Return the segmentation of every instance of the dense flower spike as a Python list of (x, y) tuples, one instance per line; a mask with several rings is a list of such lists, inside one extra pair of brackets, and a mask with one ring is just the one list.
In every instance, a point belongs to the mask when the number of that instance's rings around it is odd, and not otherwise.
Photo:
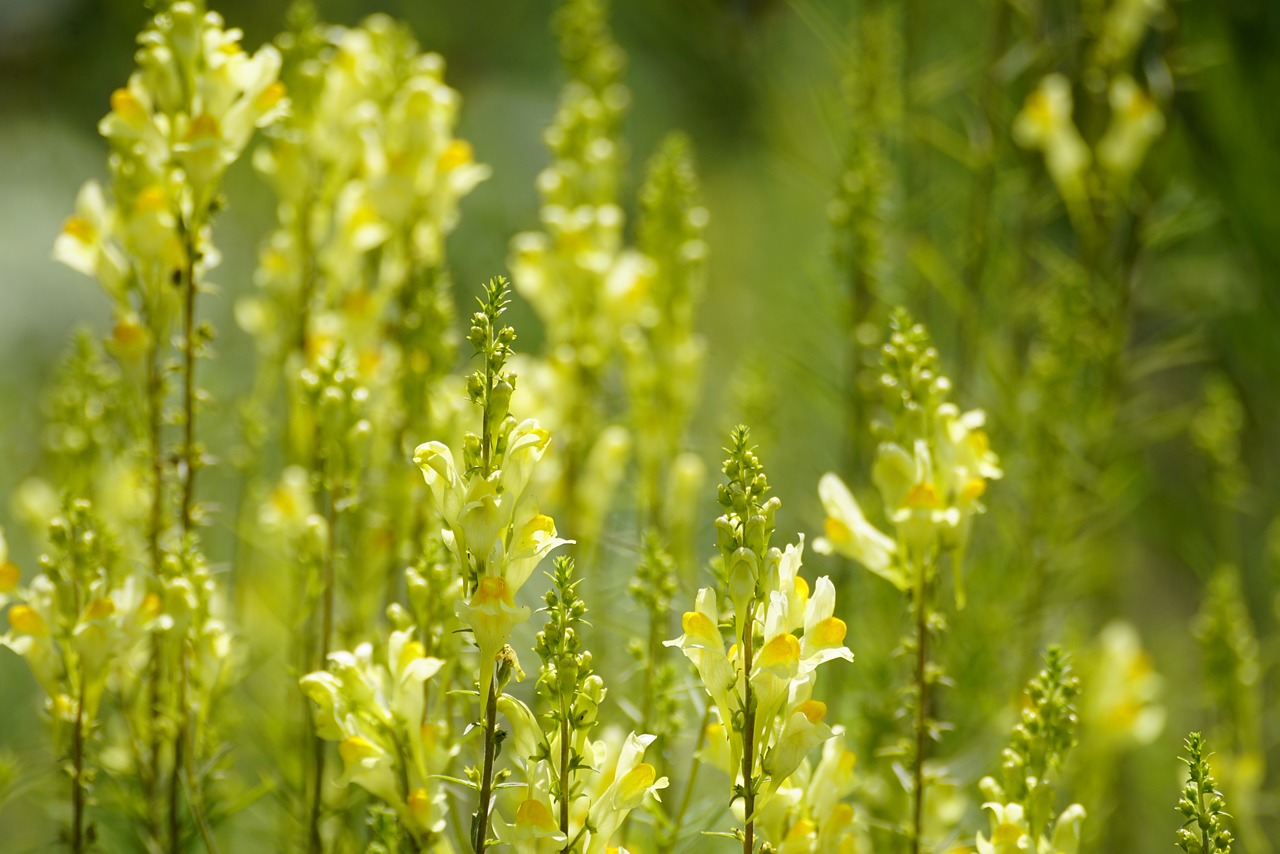
[(506, 280), (498, 276), (487, 284), (478, 310), (473, 314), (468, 339), (482, 364), (467, 380), (467, 394), (480, 411), (481, 432), (464, 435), (461, 471), (450, 448), (438, 441), (419, 444), (413, 459), (423, 474), (443, 523), (442, 536), (464, 578), (464, 597), (457, 601), (455, 612), (479, 649), (479, 684), (485, 733), (484, 765), (479, 775), (480, 802), (471, 841), (479, 853), (487, 844), (497, 739), (496, 718), (503, 688), (511, 673), (522, 675), (508, 642), (516, 626), (529, 618), (529, 607), (515, 604), (515, 597), (544, 558), (557, 547), (572, 542), (558, 537), (553, 519), (538, 512), (538, 498), (528, 487), (549, 444), (551, 435), (532, 419), (518, 423), (509, 411), (517, 377), (507, 368), (516, 332), (498, 322), (510, 303)]
[(343, 767), (338, 786), (355, 784), (388, 804), (395, 812), (418, 849), (426, 851), (445, 828), (445, 792), (436, 777), (446, 771), (448, 761), (456, 751), (440, 738), (444, 723), (430, 717), (424, 701), (428, 682), (445, 666), (442, 660), (425, 655), (412, 629), (394, 630), (377, 650), (368, 642), (351, 651), (332, 652), (326, 669), (302, 677), (301, 688), (313, 704), (316, 733), (324, 740), (337, 743)]
[(1234, 837), (1225, 826), (1225, 801), (1210, 771), (1209, 758), (1205, 743), (1200, 733), (1192, 732), (1185, 739), (1186, 756), (1182, 760), (1188, 767), (1188, 779), (1177, 807), (1185, 819), (1184, 824), (1176, 833), (1176, 844), (1189, 854), (1230, 854)]
[[(111, 302), (116, 322), (104, 348), (123, 373), (110, 408), (110, 451), (116, 458), (110, 491), (91, 470), (74, 475), (64, 483), (74, 496), (92, 496), (101, 503), (103, 536), (118, 543), (123, 567), (148, 566), (149, 576), (138, 601), (155, 603), (145, 675), (127, 666), (116, 686), (128, 743), (117, 746), (129, 759), (117, 768), (141, 796), (140, 832), (149, 847), (177, 849), (185, 835), (187, 812), (206, 848), (217, 848), (204, 803), (206, 782), (218, 773), (218, 747), (207, 718), (229, 663), (230, 636), (215, 614), (222, 605), (195, 533), (207, 514), (196, 490), (197, 474), (212, 461), (195, 429), (205, 395), (196, 382), (196, 361), (209, 357), (214, 327), (197, 319), (198, 296), (210, 289), (205, 277), (220, 262), (211, 227), (216, 213), (226, 206), (220, 183), (229, 166), (241, 156), (256, 130), (276, 122), (288, 109), (279, 53), (271, 46), (248, 54), (240, 44), (242, 33), (205, 8), (203, 0), (154, 3), (159, 10), (138, 39), (137, 70), (110, 97), (110, 110), (97, 127), (111, 145), (109, 185), (87, 182), (53, 247), (54, 258), (98, 280)], [(95, 454), (109, 450), (100, 435), (90, 447)], [(90, 352), (78, 351), (73, 372)]]
[(1068, 750), (1075, 744), (1077, 720), (1074, 702), (1080, 691), (1079, 681), (1073, 673), (1068, 657), (1058, 647), (1050, 647), (1045, 654), (1045, 667), (1027, 685), (1019, 721), (1014, 727), (1009, 747), (1004, 750), (1000, 778), (984, 777), (979, 786), (987, 800), (983, 807), (991, 812), (991, 835), (978, 834), (976, 842), (980, 854), (1030, 850), (1055, 854), (1075, 854), (1079, 846), (1084, 809), (1077, 803), (1056, 814), (1052, 776), (1059, 773)]
[(833, 472), (822, 476), (818, 491), (826, 513), (825, 536), (815, 540), (814, 549), (823, 554), (837, 553), (850, 557), (904, 591), (912, 590), (941, 554), (950, 554), (955, 568), (955, 595), (958, 607), (965, 605), (962, 566), (973, 516), (984, 511), (981, 500), (989, 481), (1003, 477), (997, 456), (990, 450), (982, 410), (962, 412), (949, 401), (950, 381), (938, 373), (937, 354), (923, 327), (901, 314), (884, 352), (885, 372), (881, 378), (894, 419), (893, 428), (878, 448), (871, 476), (883, 502), (884, 514), (893, 525), (894, 536), (888, 536), (868, 521), (849, 488)]
[(653, 276), (653, 260), (624, 245), (625, 216), (619, 191), (625, 152), (620, 127), (631, 97), (622, 80), (626, 57), (608, 30), (606, 0), (564, 0), (554, 18), (561, 56), (572, 80), (564, 86), (554, 120), (543, 136), (553, 161), (538, 176), (541, 230), (517, 234), (511, 241), (509, 263), (515, 289), (530, 303), (545, 328), (546, 357), (522, 367), (531, 393), (531, 411), (559, 436), (558, 449), (547, 461), (546, 481), (554, 485), (553, 495), (579, 539), (590, 549), (598, 537), (631, 453), (632, 438), (621, 425), (608, 426), (602, 403), (602, 387), (628, 319), (634, 315)]
[(929, 661), (928, 638), (943, 626), (932, 603), (940, 559), (947, 554), (952, 562), (954, 595), (957, 608), (965, 607), (963, 567), (973, 516), (983, 511), (981, 500), (988, 482), (1003, 476), (996, 456), (990, 449), (981, 410), (962, 412), (948, 400), (952, 384), (938, 370), (938, 354), (925, 328), (900, 309), (894, 318), (891, 334), (882, 351), (883, 372), (880, 379), (891, 424), (884, 428), (871, 474), (894, 534), (888, 536), (868, 520), (850, 490), (834, 472), (820, 479), (819, 495), (826, 513), (824, 536), (815, 540), (815, 551), (852, 558), (908, 595), (914, 628), (902, 645), (915, 658), (915, 676), (906, 696), (913, 719), (913, 738), (896, 751), (911, 758), (912, 778), (899, 774), (912, 800), (907, 835), (914, 852), (921, 850), (925, 810), (924, 791), (931, 777), (924, 764), (929, 741), (936, 740), (942, 728), (930, 716), (930, 688), (943, 682), (940, 669)]
[[(708, 756), (727, 756), (722, 768), (733, 782), (732, 803), (742, 799), (745, 853), (753, 844), (755, 819), (815, 748), (834, 736), (823, 703), (811, 698), (818, 666), (834, 659), (854, 660), (844, 643), (846, 624), (834, 615), (835, 591), (828, 577), (818, 579), (813, 591), (800, 575), (804, 539), (782, 551), (770, 544), (780, 499), (770, 496), (768, 481), (743, 426), (733, 432), (718, 497), (726, 513), (716, 520), (723, 588), (699, 590), (695, 609), (682, 616), (683, 634), (666, 645), (679, 647), (694, 665), (716, 711), (717, 726), (709, 732)], [(726, 625), (733, 631), (728, 649), (721, 632)], [(765, 840), (777, 846), (782, 838)]]
[[(514, 598), (540, 563), (552, 550), (570, 541), (558, 537), (553, 519), (538, 512), (537, 498), (526, 489), (549, 444), (551, 434), (530, 418), (518, 423), (509, 410), (516, 377), (506, 368), (515, 334), (511, 326), (496, 327), (509, 302), (505, 280), (500, 277), (488, 283), (480, 309), (473, 316), (469, 340), (483, 364), (468, 380), (469, 397), (481, 410), (481, 434), (466, 434), (461, 472), (450, 449), (439, 441), (420, 444), (413, 455), (443, 520), (445, 542), (466, 576), (467, 598), (458, 605), (458, 615), (473, 632), (483, 662), (493, 662), (516, 625), (529, 619), (529, 608), (515, 605)], [(493, 668), (482, 665), (482, 697), (489, 689)]]
[[(110, 45), (118, 23), (58, 35), (56, 16), (0, 13), (0, 63), (62, 91), (48, 121), (25, 121), (30, 92), (0, 99), (13, 195), (0, 244), (29, 255), (28, 243), (102, 289), (105, 311), (51, 368), (46, 333), (86, 308), (57, 298), (63, 272), (18, 256), (14, 274), (41, 292), (0, 294), (11, 365), (0, 373), (0, 480), (18, 485), (0, 506), (0, 682), (15, 668), (0, 716), (0, 847), (181, 854), (245, 849), (386, 854), (689, 852), (731, 842), (746, 854), (1151, 854), (1170, 833), (1187, 853), (1274, 848), (1273, 602), (1265, 573), (1280, 562), (1280, 518), (1273, 523), (1268, 344), (1266, 146), (1237, 143), (1269, 127), (1216, 101), (1265, 102), (1267, 17), (1233, 15), (1161, 1), (619, 4), (619, 40), (639, 47), (634, 73), (610, 28), (610, 0), (556, 0), (552, 51), (540, 49), (534, 9), (490, 28), (464, 3), (325, 24), (312, 0), (293, 0), (281, 34), (257, 51), (204, 0), (146, 0), (138, 42)], [(534, 322), (538, 355), (517, 356), (505, 280), (490, 281), (475, 312), (456, 308), (451, 262), (473, 269), (499, 243)], [(73, 198), (60, 232), (40, 215), (41, 165), (74, 157), (96, 128), (111, 159)], [(1138, 827), (1174, 756), (1156, 761), (1166, 723), (1192, 714), (1206, 729), (1188, 738), (1177, 818)], [(535, 186), (519, 174), (556, 48), (565, 72)], [(705, 438), (738, 420), (757, 426), (732, 432), (716, 513), (705, 514)], [(131, 73), (98, 92), (94, 123), (77, 122), (76, 83), (122, 60)], [(229, 294), (240, 331), (213, 360), (219, 292)], [(801, 520), (777, 514), (797, 478), (817, 486)], [(1092, 639), (1074, 659), (1039, 645), (1054, 637)], [(751, 55), (762, 45), (778, 63), (762, 88)], [(804, 573), (805, 541), (829, 563), (822, 578)], [(707, 260), (717, 243), (735, 247), (716, 281)], [(691, 133), (662, 135), (654, 119), (680, 114)], [(269, 8), (245, 19), (248, 33), (272, 26)], [(629, 173), (631, 138), (653, 153)], [(707, 348), (731, 339), (746, 344), (729, 359)], [(752, 438), (782, 465), (765, 472)], [(461, 51), (449, 71), (435, 44)]]

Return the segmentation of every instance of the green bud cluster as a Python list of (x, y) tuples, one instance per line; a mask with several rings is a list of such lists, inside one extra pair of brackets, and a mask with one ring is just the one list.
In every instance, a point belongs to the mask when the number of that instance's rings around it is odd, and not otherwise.
[(535, 637), (535, 650), (542, 661), (535, 691), (546, 706), (544, 732), (555, 734), (551, 740), (542, 740), (533, 759), (547, 763), (553, 774), (553, 801), (557, 804), (562, 830), (566, 830), (572, 802), (582, 794), (577, 774), (591, 768), (587, 737), (598, 721), (599, 710), (606, 693), (603, 680), (593, 672), (591, 652), (582, 648), (580, 632), (587, 609), (577, 590), (580, 581), (574, 579), (574, 560), (562, 557), (555, 559), (553, 572), (548, 574), (554, 585), (544, 596), (547, 624)]
[(1216, 788), (1216, 781), (1210, 772), (1205, 742), (1200, 733), (1194, 732), (1188, 735), (1185, 741), (1186, 756), (1181, 760), (1188, 765), (1189, 775), (1177, 808), (1186, 821), (1176, 833), (1176, 844), (1188, 854), (1230, 854), (1233, 835), (1225, 828), (1224, 819), (1230, 816), (1225, 810), (1225, 799)]
[(321, 354), (314, 365), (303, 368), (298, 375), (302, 393), (315, 420), (315, 457), (323, 463), (322, 472), (325, 487), (331, 490), (345, 484), (354, 495), (354, 484), (359, 481), (358, 475), (367, 456), (373, 428), (365, 413), (369, 398), (368, 388), (359, 380), (352, 355), (342, 347), (331, 354)]
[(642, 706), (645, 729), (661, 738), (679, 731), (684, 720), (673, 692), (677, 673), (671, 662), (661, 655), (662, 642), (668, 629), (673, 600), (678, 586), (675, 561), (657, 533), (649, 529), (642, 545), (642, 559), (637, 565), (635, 575), (629, 585), (629, 594), (648, 614), (649, 636), (647, 642), (634, 638), (629, 649), (645, 679), (645, 690)]
[(1053, 792), (1049, 777), (1061, 769), (1065, 757), (1076, 742), (1078, 719), (1075, 703), (1080, 693), (1080, 684), (1071, 667), (1070, 657), (1058, 646), (1050, 646), (1044, 654), (1045, 667), (1026, 685), (1025, 701), (1019, 722), (1014, 726), (1009, 746), (1002, 753), (1003, 796), (995, 800), (1021, 803), (1025, 806), (1032, 837), (1038, 836), (1053, 820)]
[(498, 325), (498, 320), (510, 305), (510, 292), (506, 278), (499, 276), (493, 278), (485, 285), (483, 298), (477, 297), (481, 309), (473, 313), (467, 339), (483, 364), (467, 378), (468, 399), (482, 409), (483, 429), (481, 437), (468, 433), (465, 439), (465, 463), (468, 471), (481, 470), (486, 477), (496, 467), (502, 455), (501, 436), (506, 432), (499, 429), (510, 414), (510, 404), (517, 377), (505, 368), (513, 352), (512, 345), (517, 336), (512, 326)]
[(558, 41), (562, 59), (572, 77), (585, 83), (596, 91), (602, 91), (619, 81), (625, 68), (626, 55), (613, 40), (608, 24), (608, 0), (567, 0), (554, 16), (553, 27)]
[(768, 548), (770, 538), (774, 529), (776, 512), (781, 502), (776, 497), (764, 501), (770, 487), (762, 465), (756, 455), (754, 446), (749, 445), (749, 429), (741, 425), (732, 430), (730, 447), (724, 449), (728, 456), (721, 468), (728, 481), (717, 487), (717, 501), (728, 512), (717, 521), (719, 547), (727, 559), (736, 549), (747, 548), (761, 556)]
[(553, 572), (548, 574), (554, 585), (544, 596), (547, 624), (536, 636), (535, 649), (542, 661), (536, 688), (538, 696), (549, 704), (548, 718), (558, 723), (565, 721), (574, 729), (588, 729), (596, 723), (596, 711), (604, 696), (603, 680), (593, 673), (591, 652), (582, 648), (580, 633), (587, 607), (576, 591), (581, 581), (574, 579), (574, 562), (572, 558), (560, 557), (555, 559)]
[(629, 585), (628, 590), (633, 599), (644, 608), (651, 618), (664, 619), (670, 612), (677, 585), (675, 564), (670, 554), (664, 547), (660, 536), (651, 530), (646, 533), (642, 547), (642, 558), (636, 568), (636, 573)]
[(46, 421), (44, 445), (64, 468), (68, 480), (77, 493), (87, 492), (89, 474), (97, 470), (100, 463), (122, 449), (128, 440), (123, 402), (127, 391), (121, 371), (106, 355), (102, 347), (91, 333), (83, 331), (74, 338), (69, 351), (60, 365), (54, 385), (45, 399), (43, 408)]
[(1194, 626), (1195, 637), (1200, 644), (1207, 689), (1212, 706), (1221, 716), (1221, 722), (1237, 729), (1242, 740), (1253, 737), (1261, 725), (1260, 699), (1258, 695), (1261, 670), (1258, 641), (1243, 596), (1238, 568), (1224, 564), (1215, 573), (1208, 586), (1204, 604)]
[(924, 324), (916, 323), (906, 309), (900, 308), (894, 312), (890, 323), (891, 333), (881, 352), (882, 371), (880, 382), (886, 408), (893, 420), (895, 439), (926, 434), (931, 414), (946, 401), (952, 387), (949, 379), (940, 373), (939, 355)]

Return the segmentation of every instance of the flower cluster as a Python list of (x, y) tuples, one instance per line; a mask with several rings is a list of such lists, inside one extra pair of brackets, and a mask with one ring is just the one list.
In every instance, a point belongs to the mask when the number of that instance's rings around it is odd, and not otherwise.
[(582, 649), (580, 636), (586, 605), (577, 595), (571, 559), (557, 558), (553, 578), (554, 587), (545, 596), (548, 623), (537, 635), (536, 648), (543, 661), (536, 692), (545, 710), (545, 725), (539, 728), (531, 710), (516, 698), (501, 697), (499, 705), (513, 725), (516, 745), (524, 762), (525, 789), (514, 811), (515, 821), (499, 827), (498, 838), (531, 852), (571, 850), (603, 852), (630, 812), (669, 785), (652, 764), (642, 761), (655, 736), (631, 733), (619, 743), (620, 731), (611, 729), (602, 741), (592, 741), (589, 734), (597, 726), (605, 692), (603, 679), (592, 671), (590, 652)]
[(1184, 816), (1185, 823), (1176, 833), (1176, 843), (1186, 854), (1230, 854), (1234, 835), (1225, 827), (1225, 800), (1216, 787), (1216, 782), (1211, 772), (1205, 743), (1200, 733), (1192, 732), (1187, 737), (1184, 744), (1188, 755), (1182, 760), (1188, 766), (1189, 776), (1176, 809)]
[[(435, 53), (421, 53), (405, 27), (376, 14), (353, 28), (325, 26), (305, 19), (281, 38), (294, 105), (291, 116), (272, 131), (269, 143), (257, 151), (254, 164), (269, 179), (279, 198), (280, 227), (263, 246), (257, 280), (263, 296), (244, 300), (237, 310), (242, 324), (258, 337), (261, 348), (279, 358), (300, 348), (308, 361), (340, 345), (353, 351), (362, 379), (378, 388), (392, 383), (398, 373), (414, 376), (416, 390), (425, 376), (439, 377), (453, 360), (452, 343), (439, 330), (450, 321), (443, 241), (458, 221), (458, 202), (490, 174), (488, 168), (475, 162), (471, 144), (454, 136), (461, 99), (444, 81), (444, 61)], [(397, 334), (389, 340), (381, 334), (386, 319), (395, 317)], [(415, 397), (402, 403), (412, 413), (423, 403)]]
[(894, 526), (894, 537), (886, 535), (867, 519), (849, 488), (834, 472), (822, 476), (818, 491), (826, 513), (823, 536), (813, 546), (821, 554), (837, 553), (853, 559), (903, 591), (914, 590), (942, 554), (950, 553), (955, 570), (957, 604), (963, 607), (964, 595), (961, 571), (973, 516), (983, 511), (982, 499), (989, 481), (1003, 476), (996, 456), (990, 449), (982, 410), (961, 411), (947, 400), (951, 387), (949, 380), (938, 372), (938, 356), (924, 328), (900, 314), (883, 353), (885, 372), (881, 379), (895, 423), (890, 434), (878, 447), (872, 473), (888, 519)]
[(665, 532), (674, 551), (686, 560), (691, 538), (692, 501), (701, 484), (702, 464), (695, 455), (682, 451), (682, 443), (697, 400), (706, 342), (694, 331), (695, 307), (705, 281), (707, 210), (697, 204), (697, 179), (689, 142), (682, 134), (669, 134), (651, 159), (639, 198), (641, 210), (637, 245), (649, 263), (646, 279), (631, 297), (634, 301), (620, 334), (624, 380), (631, 409), (631, 424), (635, 440), (642, 524)]
[[(683, 635), (666, 644), (680, 648), (694, 665), (715, 708), (718, 722), (706, 751), (735, 782), (733, 800), (742, 797), (747, 827), (814, 748), (832, 736), (824, 703), (812, 697), (818, 667), (837, 658), (852, 662), (853, 654), (845, 645), (846, 624), (835, 615), (835, 588), (828, 577), (819, 578), (812, 589), (800, 574), (804, 540), (780, 550), (770, 544), (780, 499), (765, 497), (770, 488), (761, 464), (748, 443), (748, 431), (741, 426), (734, 431), (724, 467), (728, 482), (719, 488), (719, 500), (726, 512), (716, 522), (724, 588), (701, 588), (694, 609), (682, 615)], [(722, 631), (730, 627), (732, 640), (727, 648)]]
[(631, 95), (621, 80), (625, 57), (608, 30), (605, 0), (568, 0), (557, 13), (556, 24), (562, 57), (572, 79), (564, 88), (554, 122), (544, 135), (553, 160), (538, 177), (541, 231), (517, 234), (511, 242), (509, 266), (516, 290), (530, 303), (545, 327), (547, 357), (526, 369), (534, 397), (533, 410), (561, 439), (559, 452), (549, 460), (548, 481), (556, 484), (557, 500), (566, 511), (576, 535), (585, 542), (594, 542), (630, 456), (631, 437), (620, 427), (606, 428), (601, 405), (601, 386), (616, 349), (622, 327), (635, 308), (651, 274), (652, 261), (624, 244), (625, 217), (619, 198), (623, 152), (620, 125)]
[(781, 854), (850, 854), (871, 849), (855, 822), (854, 807), (845, 800), (855, 789), (856, 755), (846, 747), (843, 728), (833, 726), (833, 736), (824, 743), (820, 759), (815, 763), (806, 758), (771, 799), (760, 807), (758, 825), (762, 838), (773, 841), (774, 849)]
[(54, 248), (55, 257), (72, 268), (98, 279), (116, 305), (118, 346), (144, 350), (148, 333), (138, 322), (139, 311), (153, 322), (174, 311), (172, 279), (184, 269), (212, 267), (218, 260), (205, 232), (208, 215), (217, 203), (218, 184), (227, 167), (241, 155), (256, 128), (270, 124), (287, 111), (285, 89), (278, 79), (282, 57), (273, 47), (263, 47), (250, 56), (240, 45), (241, 31), (226, 28), (218, 14), (203, 11), (204, 2), (181, 0), (168, 6), (139, 37), (138, 70), (111, 97), (111, 110), (98, 127), (112, 145), (110, 193), (93, 180), (85, 184)]
[(419, 849), (445, 828), (445, 793), (433, 776), (444, 773), (457, 749), (445, 735), (446, 723), (430, 717), (426, 701), (428, 682), (434, 678), (446, 662), (426, 655), (412, 628), (393, 630), (378, 652), (367, 642), (352, 650), (330, 653), (326, 669), (302, 677), (301, 688), (314, 705), (315, 731), (320, 738), (337, 744), (344, 768), (337, 785), (356, 784), (392, 807)]
[[(1092, 226), (1091, 198), (1103, 192), (1120, 194), (1141, 165), (1151, 144), (1165, 131), (1166, 121), (1151, 91), (1142, 87), (1125, 68), (1132, 64), (1135, 49), (1163, 6), (1163, 0), (1116, 0), (1096, 24), (1097, 32), (1082, 75), (1091, 93), (1105, 94), (1110, 116), (1106, 129), (1091, 147), (1078, 128), (1074, 116), (1073, 81), (1058, 71), (1044, 76), (1028, 96), (1012, 127), (1013, 138), (1021, 147), (1042, 152), (1048, 172), (1078, 228)], [(1156, 74), (1151, 83), (1162, 82)], [(1093, 170), (1095, 159), (1100, 170)]]
[(1099, 636), (1094, 665), (1088, 675), (1090, 690), (1082, 707), (1082, 721), (1085, 727), (1095, 732), (1098, 743), (1121, 748), (1152, 743), (1164, 728), (1166, 713), (1160, 699), (1163, 692), (1163, 679), (1154, 669), (1150, 654), (1143, 647), (1137, 631), (1130, 623), (1117, 621), (1105, 626)]
[(1059, 772), (1067, 752), (1075, 744), (1076, 712), (1073, 704), (1079, 693), (1079, 681), (1072, 672), (1068, 658), (1059, 648), (1052, 647), (1045, 653), (1045, 667), (1027, 685), (1019, 722), (1014, 727), (1010, 744), (1004, 751), (1000, 780), (984, 777), (978, 784), (988, 800), (983, 806), (991, 812), (992, 831), (990, 838), (979, 832), (977, 839), (978, 854), (1010, 854), (1023, 851), (1034, 851), (1040, 854), (1075, 854), (1079, 847), (1084, 810), (1079, 804), (1072, 804), (1055, 816), (1051, 775)]
[(153, 629), (172, 627), (177, 608), (167, 608), (158, 596), (147, 593), (143, 576), (123, 570), (119, 555), (86, 501), (70, 501), (49, 525), (50, 553), (41, 557), (41, 572), (22, 588), (18, 568), (8, 561), (7, 548), (0, 532), (0, 609), (7, 607), (8, 631), (0, 636), (0, 644), (23, 658), (45, 695), (56, 743), (72, 779), (72, 840), (78, 843), (93, 827), (86, 819), (85, 802), (91, 793), (95, 768), (102, 764), (96, 733), (105, 694), (128, 710), (138, 685), (134, 659), (143, 651)]
[(449, 448), (437, 440), (418, 445), (413, 460), (422, 471), (443, 523), (444, 541), (466, 576), (466, 599), (458, 604), (458, 616), (472, 632), (482, 661), (481, 697), (489, 692), (493, 662), (516, 626), (529, 618), (529, 608), (515, 605), (514, 598), (539, 564), (554, 549), (570, 541), (559, 538), (552, 518), (539, 512), (537, 499), (527, 488), (550, 441), (550, 433), (532, 419), (517, 422), (509, 408), (516, 377), (505, 369), (515, 335), (510, 326), (495, 328), (498, 319), (508, 305), (506, 282), (500, 277), (489, 282), (481, 310), (474, 313), (469, 339), (484, 364), (468, 381), (472, 400), (482, 408), (482, 432), (466, 434), (461, 470)]

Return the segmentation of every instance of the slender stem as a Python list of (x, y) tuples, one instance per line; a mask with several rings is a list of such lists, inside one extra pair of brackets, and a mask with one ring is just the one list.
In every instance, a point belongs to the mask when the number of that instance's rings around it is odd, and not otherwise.
[(72, 784), (72, 798), (73, 812), (71, 850), (76, 854), (85, 851), (84, 816), (85, 809), (84, 796), (84, 725), (85, 683), (83, 663), (81, 663), (76, 717), (74, 727), (72, 749), (73, 777)]
[(313, 783), (308, 836), (308, 851), (312, 854), (319, 854), (323, 849), (321, 833), (321, 817), (323, 806), (323, 781), (325, 762), (325, 748), (323, 740), (317, 736), (313, 736), (313, 767), (315, 771)]
[[(183, 437), (181, 449), (181, 530), (184, 549), (194, 526), (195, 479), (198, 466), (195, 439), (195, 403), (197, 394), (195, 372), (197, 349), (195, 338), (195, 316), (198, 287), (196, 279), (196, 237), (199, 227), (194, 215), (190, 220), (179, 217), (184, 249), (184, 306), (182, 314), (182, 417)], [(191, 758), (186, 756), (190, 724), (190, 711), (187, 699), (187, 683), (188, 669), (184, 642), (178, 650), (179, 691), (176, 709), (179, 720), (173, 739), (173, 761), (170, 776), (168, 814), (170, 851), (178, 854), (182, 849), (180, 798), (182, 770)], [(204, 815), (193, 779), (189, 799), (193, 815)]]
[(181, 514), (183, 537), (192, 530), (196, 470), (198, 466), (195, 451), (195, 365), (197, 350), (194, 338), (197, 285), (195, 277), (195, 231), (197, 227), (195, 221), (184, 224), (183, 231), (185, 262), (184, 276), (186, 287), (184, 293), (182, 364), (183, 378), (183, 443), (182, 448), (183, 472)]
[[(488, 351), (484, 357), (484, 380), (485, 396), (482, 414), (482, 436), (481, 447), (483, 474), (487, 477), (492, 473), (491, 466), (491, 446), (490, 413), (491, 401), (493, 394), (493, 379)], [(493, 344), (492, 320), (490, 321), (489, 344), (486, 350), (492, 350)]]
[(742, 772), (743, 776), (745, 824), (743, 843), (743, 854), (753, 854), (754, 846), (754, 822), (755, 802), (754, 779), (754, 732), (756, 711), (750, 679), (753, 658), (754, 622), (754, 600), (749, 607), (742, 634), (742, 645), (744, 657), (744, 720)]
[[(322, 591), (319, 666), (323, 667), (329, 654), (333, 630), (336, 534), (336, 504), (335, 485), (330, 483), (327, 490), (326, 520), (328, 537), (325, 556), (322, 566)], [(323, 787), (327, 753), (324, 740), (312, 734), (314, 779), (313, 793), (309, 822), (309, 837), (308, 850), (314, 853), (322, 851), (322, 842), (320, 828), (323, 805)]]
[(195, 768), (197, 725), (192, 722), (190, 703), (185, 701), (187, 690), (189, 674), (184, 658), (181, 674), (181, 686), (183, 717), (183, 731), (186, 744), (184, 770), (187, 782), (187, 798), (195, 825), (209, 854), (217, 854), (219, 849), (204, 807), (203, 795)]
[[(492, 795), (493, 768), (496, 750), (496, 724), (498, 689), (496, 679), (491, 677), (489, 681), (489, 691), (486, 705), (484, 757), (479, 797), (479, 804), (475, 823), (476, 827), (474, 843), (476, 854), (484, 854), (487, 841), (488, 820)], [(486, 666), (493, 667), (494, 663), (490, 662)]]
[[(164, 473), (162, 433), (163, 381), (160, 364), (160, 340), (158, 324), (153, 324), (152, 342), (148, 354), (147, 377), (147, 410), (149, 451), (152, 473), (152, 496), (148, 535), (148, 552), (152, 577), (158, 585), (162, 563), (160, 538), (163, 525)], [(147, 819), (148, 838), (158, 845), (160, 836), (159, 803), (156, 797), (161, 775), (160, 761), (161, 743), (159, 721), (161, 714), (161, 692), (163, 673), (162, 644), (159, 632), (152, 632), (149, 672), (149, 770), (141, 775), (144, 794), (148, 802)]]
[(916, 624), (916, 668), (915, 672), (916, 690), (915, 744), (912, 829), (912, 854), (920, 854), (924, 799), (924, 767), (926, 744), (928, 687), (927, 670), (927, 574), (922, 570), (917, 584), (915, 608)]
[(697, 757), (705, 743), (705, 733), (711, 719), (711, 710), (712, 706), (709, 702), (705, 708), (701, 721), (695, 746), (690, 756), (690, 768), (686, 778), (686, 783), (680, 805), (672, 822), (671, 833), (671, 841), (677, 838), (685, 816), (692, 801), (692, 796), (696, 786), (697, 775), (702, 763)]
[(180, 808), (180, 769), (184, 766), (185, 740), (187, 726), (186, 705), (186, 674), (185, 651), (179, 649), (179, 674), (177, 708), (182, 719), (175, 734), (173, 745), (173, 759), (168, 797), (169, 851), (173, 854), (179, 854), (182, 850), (182, 834)]
[(570, 757), (570, 742), (571, 732), (569, 716), (562, 694), (561, 704), (560, 729), (560, 793), (559, 797), (560, 825), (561, 832), (568, 836), (571, 790), (571, 772), (569, 767)]

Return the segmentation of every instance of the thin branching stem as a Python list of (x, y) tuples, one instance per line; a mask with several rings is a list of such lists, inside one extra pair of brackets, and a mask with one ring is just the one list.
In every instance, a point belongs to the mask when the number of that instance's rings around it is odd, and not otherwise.
[[(489, 690), (486, 704), (484, 758), (479, 793), (479, 800), (474, 841), (476, 854), (483, 854), (486, 849), (496, 747), (496, 727), (498, 688), (496, 677), (489, 680)], [(487, 666), (494, 667), (493, 663), (489, 662)]]
[(72, 745), (72, 762), (73, 766), (72, 795), (73, 814), (71, 847), (73, 854), (80, 854), (86, 850), (86, 843), (84, 830), (85, 808), (84, 757), (85, 723), (84, 719), (85, 695), (85, 678), (83, 662), (79, 668), (79, 687)]
[(743, 842), (743, 854), (754, 854), (754, 814), (755, 810), (754, 757), (755, 748), (754, 735), (756, 711), (750, 678), (753, 664), (754, 616), (755, 605), (754, 600), (749, 607), (744, 624), (742, 639), (744, 674), (743, 754), (742, 765), (745, 824)]
[[(319, 641), (318, 666), (323, 667), (328, 658), (332, 641), (334, 613), (336, 530), (337, 515), (335, 485), (328, 484), (326, 505), (327, 539), (324, 558), (322, 563), (321, 624)], [(327, 753), (325, 743), (319, 736), (312, 734), (314, 781), (309, 819), (308, 850), (316, 854), (322, 850), (322, 839), (320, 830), (323, 808), (323, 790)]]
[(927, 635), (928, 631), (927, 580), (926, 573), (921, 570), (917, 583), (915, 598), (916, 659), (915, 664), (916, 713), (914, 722), (915, 736), (911, 849), (913, 854), (921, 852), (925, 781), (924, 768), (927, 741), (928, 663)]

